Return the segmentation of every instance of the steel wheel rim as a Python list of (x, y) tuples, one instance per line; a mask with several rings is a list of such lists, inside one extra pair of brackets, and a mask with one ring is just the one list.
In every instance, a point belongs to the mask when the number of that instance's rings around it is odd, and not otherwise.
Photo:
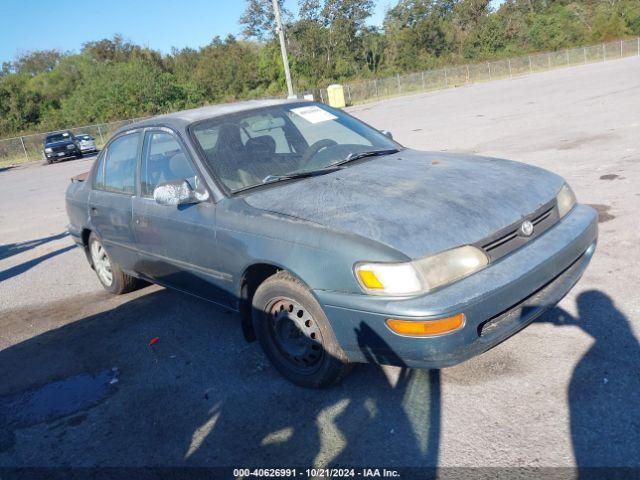
[(267, 310), (269, 333), (280, 355), (292, 368), (301, 373), (308, 374), (318, 369), (325, 355), (322, 335), (318, 324), (308, 310), (298, 302), (288, 298), (279, 298), (271, 301)]
[(97, 241), (93, 241), (91, 245), (91, 255), (94, 267), (99, 278), (104, 285), (109, 286), (113, 283), (113, 275), (109, 258), (103, 246)]

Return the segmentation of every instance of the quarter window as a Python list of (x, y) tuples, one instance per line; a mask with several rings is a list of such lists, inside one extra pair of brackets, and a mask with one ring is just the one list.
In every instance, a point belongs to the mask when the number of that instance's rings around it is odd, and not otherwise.
[(145, 152), (141, 166), (141, 196), (153, 196), (153, 191), (159, 184), (177, 180), (187, 180), (193, 189), (197, 189), (197, 176), (181, 146), (173, 135), (163, 132), (151, 132), (146, 135), (146, 143)]
[(104, 182), (102, 187), (99, 187), (100, 181), (100, 175), (96, 178), (97, 183), (96, 187), (109, 191), (131, 194), (135, 193), (135, 171), (139, 140), (139, 134), (128, 134), (116, 139), (110, 143), (103, 158), (104, 165)]

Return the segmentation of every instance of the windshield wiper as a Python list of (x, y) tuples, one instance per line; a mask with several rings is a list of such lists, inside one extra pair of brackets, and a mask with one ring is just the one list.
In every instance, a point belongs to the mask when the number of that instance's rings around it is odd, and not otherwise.
[(331, 173), (342, 169), (344, 167), (341, 167), (336, 164), (331, 166), (319, 169), (294, 172), (288, 174), (280, 175), (268, 175), (262, 180), (262, 184), (270, 183), (285, 180), (310, 177)]
[(348, 155), (345, 159), (338, 162), (332, 165), (338, 166), (355, 160), (363, 158), (377, 156), (381, 156), (393, 154), (400, 151), (397, 149), (386, 149), (382, 150), (376, 150), (357, 152), (352, 153)]

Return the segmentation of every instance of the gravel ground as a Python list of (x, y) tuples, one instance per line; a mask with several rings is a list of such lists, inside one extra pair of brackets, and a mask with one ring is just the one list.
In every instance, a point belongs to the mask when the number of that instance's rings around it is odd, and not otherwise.
[(91, 158), (48, 166), (32, 164), (0, 171), (0, 466), (265, 466), (269, 465), (502, 466), (560, 467), (587, 466), (640, 466), (640, 274), (639, 224), (640, 198), (640, 58), (632, 58), (401, 98), (352, 108), (350, 112), (378, 128), (392, 131), (401, 143), (418, 149), (475, 153), (519, 160), (551, 169), (567, 178), (581, 202), (596, 205), (600, 213), (600, 248), (583, 279), (555, 310), (494, 350), (456, 367), (431, 372), (359, 365), (342, 384), (328, 391), (311, 392), (288, 384), (268, 365), (257, 345), (243, 342), (237, 316), (181, 294), (154, 286), (117, 298), (104, 293), (82, 254), (65, 234), (64, 190), (71, 176), (89, 169)]

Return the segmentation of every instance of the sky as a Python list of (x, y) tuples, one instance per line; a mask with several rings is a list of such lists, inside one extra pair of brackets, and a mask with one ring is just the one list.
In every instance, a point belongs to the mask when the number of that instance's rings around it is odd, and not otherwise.
[[(57, 49), (63, 51), (78, 51), (84, 42), (111, 37), (118, 32), (127, 40), (168, 54), (173, 46), (180, 48), (187, 47), (197, 48), (206, 45), (217, 35), (224, 37), (229, 33), (239, 35), (241, 30), (238, 20), (244, 10), (245, 2), (240, 0), (111, 0), (0, 0), (0, 63), (12, 60), (20, 53), (40, 49)], [(390, 0), (377, 0), (374, 16), (370, 20), (370, 24), (381, 24)], [(286, 0), (285, 5), (291, 12), (298, 12), (297, 0)]]
[[(18, 54), (34, 50), (54, 49), (78, 52), (84, 42), (109, 38), (118, 33), (131, 42), (167, 53), (174, 47), (181, 48), (186, 47), (197, 48), (208, 44), (215, 35), (224, 37), (229, 33), (239, 35), (241, 29), (238, 20), (244, 9), (245, 1), (237, 0), (152, 0), (0, 0), (0, 63), (14, 60)], [(386, 10), (398, 0), (376, 0), (375, 12), (368, 23), (381, 26)], [(297, 0), (285, 0), (285, 5), (291, 12), (298, 12)]]

